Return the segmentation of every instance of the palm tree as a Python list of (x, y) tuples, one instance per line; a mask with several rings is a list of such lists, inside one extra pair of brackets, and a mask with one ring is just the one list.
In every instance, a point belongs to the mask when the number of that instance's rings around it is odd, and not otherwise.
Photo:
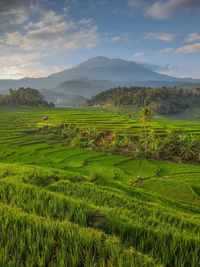
[(142, 108), (140, 116), (140, 120), (144, 125), (144, 135), (145, 143), (144, 141), (145, 149), (145, 157), (147, 154), (147, 122), (151, 120), (152, 118), (152, 109), (151, 105), (146, 105)]
[[(144, 141), (145, 149), (145, 157), (147, 154), (147, 140), (148, 142), (147, 137), (147, 122), (151, 120), (152, 116), (152, 109), (150, 105), (145, 105), (141, 110), (140, 116), (140, 120), (144, 125), (144, 135), (145, 143)], [(141, 178), (142, 179), (140, 175), (142, 163), (142, 157), (141, 155), (140, 160), (138, 166), (137, 172), (136, 176), (137, 174), (137, 181), (141, 182)]]

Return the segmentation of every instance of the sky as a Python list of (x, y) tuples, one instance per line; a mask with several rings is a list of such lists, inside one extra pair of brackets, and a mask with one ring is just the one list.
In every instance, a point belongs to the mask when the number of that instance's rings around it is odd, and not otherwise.
[(200, 0), (56, 0), (0, 0), (0, 79), (19, 79), (25, 77), (42, 77), (74, 66), (92, 57), (99, 56), (104, 56), (112, 58), (120, 58), (131, 61), (139, 62), (156, 71), (178, 77), (185, 77), (200, 78)]

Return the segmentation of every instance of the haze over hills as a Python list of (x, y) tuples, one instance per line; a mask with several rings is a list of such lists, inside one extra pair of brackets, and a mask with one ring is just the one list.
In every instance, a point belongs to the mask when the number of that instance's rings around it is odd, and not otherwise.
[(99, 56), (90, 59), (74, 67), (58, 73), (55, 73), (47, 77), (39, 78), (25, 78), (18, 80), (0, 80), (0, 90), (9, 88), (28, 87), (39, 89), (49, 89), (47, 90), (42, 90), (45, 96), (50, 100), (55, 100), (57, 96), (56, 94), (62, 94), (62, 99), (67, 98), (71, 95), (85, 97), (83, 98), (88, 98), (104, 90), (110, 89), (111, 87), (118, 86), (175, 86), (190, 86), (200, 81), (187, 78), (185, 79), (178, 78), (158, 73), (136, 62), (119, 59), (112, 59)]
[(74, 95), (66, 94), (48, 89), (41, 89), (39, 90), (43, 96), (45, 96), (46, 101), (51, 102), (53, 102), (56, 107), (78, 107), (84, 104), (87, 100), (86, 98), (79, 95), (73, 94)]

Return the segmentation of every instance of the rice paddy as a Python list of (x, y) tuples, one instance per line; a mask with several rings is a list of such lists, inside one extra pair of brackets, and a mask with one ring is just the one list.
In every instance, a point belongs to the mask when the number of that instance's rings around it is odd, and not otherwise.
[[(45, 125), (57, 126), (63, 123), (72, 124), (77, 124), (84, 129), (88, 129), (94, 127), (98, 130), (126, 131), (129, 135), (137, 135), (141, 134), (142, 125), (136, 120), (108, 113), (100, 109), (44, 109), (22, 108), (0, 108), (0, 266), (11, 267), (18, 266), (95, 267), (138, 267), (142, 266), (185, 267), (200, 267), (200, 165), (180, 164), (152, 160), (142, 159), (140, 175), (143, 179), (140, 185), (135, 183), (140, 159), (129, 158), (121, 155), (113, 155), (76, 148), (71, 148), (64, 145), (58, 140), (52, 140), (40, 134), (38, 129)], [(160, 133), (167, 128), (188, 134), (193, 133), (200, 134), (200, 122), (194, 122), (157, 119), (151, 122), (151, 127)], [(41, 121), (44, 115), (49, 117), (48, 121)]]

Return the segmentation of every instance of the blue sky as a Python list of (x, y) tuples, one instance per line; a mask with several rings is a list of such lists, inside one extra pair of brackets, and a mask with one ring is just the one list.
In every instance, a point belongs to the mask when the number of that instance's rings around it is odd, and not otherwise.
[(200, 0), (62, 0), (58, 1), (36, 0), (0, 0), (0, 79), (10, 78), (17, 79), (25, 77), (36, 77), (45, 76), (73, 66), (91, 57), (98, 56), (105, 56), (113, 58), (122, 58), (128, 60), (145, 63), (150, 68), (163, 73), (179, 77), (187, 77), (200, 78)]

